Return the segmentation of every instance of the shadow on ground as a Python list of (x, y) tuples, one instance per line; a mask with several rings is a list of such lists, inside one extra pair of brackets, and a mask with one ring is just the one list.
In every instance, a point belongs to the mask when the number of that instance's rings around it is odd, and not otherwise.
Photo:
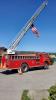
[[(18, 73), (18, 71), (16, 70), (4, 70), (6, 71), (1, 71), (0, 73), (3, 74), (9, 75)], [(44, 69), (39, 67), (38, 69), (38, 67), (34, 68), (36, 67), (30, 69), (26, 72), (25, 73), (33, 71), (41, 70), (45, 70)]]
[(29, 71), (33, 71), (42, 70), (45, 68), (41, 67), (34, 67), (30, 69), (29, 70)]
[(1, 72), (0, 73), (3, 74), (9, 75), (18, 73), (17, 70), (6, 70)]

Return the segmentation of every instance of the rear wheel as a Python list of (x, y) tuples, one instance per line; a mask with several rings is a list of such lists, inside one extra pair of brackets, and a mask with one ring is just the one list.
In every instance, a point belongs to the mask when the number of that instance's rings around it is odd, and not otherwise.
[(29, 67), (27, 63), (23, 63), (21, 66), (22, 72), (27, 72), (29, 68)]

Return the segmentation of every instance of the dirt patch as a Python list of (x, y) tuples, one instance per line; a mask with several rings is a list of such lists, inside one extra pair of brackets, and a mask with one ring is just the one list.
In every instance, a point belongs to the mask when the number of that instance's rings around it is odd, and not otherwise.
[(31, 99), (32, 100), (42, 100), (43, 98), (48, 99), (49, 94), (47, 90), (29, 90), (28, 95)]

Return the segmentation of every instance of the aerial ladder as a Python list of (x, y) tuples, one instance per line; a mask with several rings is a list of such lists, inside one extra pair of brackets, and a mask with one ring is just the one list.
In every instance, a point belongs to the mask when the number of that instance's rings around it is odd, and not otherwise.
[(21, 40), (26, 33), (31, 27), (34, 22), (41, 12), (45, 7), (47, 5), (48, 1), (49, 0), (47, 0), (43, 1), (43, 2), (33, 15), (27, 22), (24, 27), (20, 30), (16, 38), (11, 44), (7, 51), (7, 54), (14, 54), (15, 53), (15, 49), (19, 44)]

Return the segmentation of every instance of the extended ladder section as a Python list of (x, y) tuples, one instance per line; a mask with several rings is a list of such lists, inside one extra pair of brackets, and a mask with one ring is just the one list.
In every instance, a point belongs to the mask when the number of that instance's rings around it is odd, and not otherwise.
[(28, 21), (18, 34), (16, 38), (11, 44), (8, 50), (7, 49), (7, 53), (10, 53), (16, 48), (23, 37), (29, 29), (33, 23), (39, 15), (43, 9), (44, 9), (47, 4), (47, 2), (49, 1), (45, 0), (36, 11), (33, 15)]

